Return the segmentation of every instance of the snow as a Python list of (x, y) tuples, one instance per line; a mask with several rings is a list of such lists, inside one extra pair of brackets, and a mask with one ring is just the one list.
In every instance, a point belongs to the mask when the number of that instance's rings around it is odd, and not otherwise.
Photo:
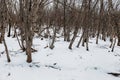
[(109, 47), (110, 43), (108, 40), (105, 42), (101, 40), (99, 40), (99, 45), (95, 44), (95, 39), (90, 39), (89, 47), (89, 51), (86, 51), (86, 48), (81, 46), (78, 48), (76, 48), (76, 45), (79, 39), (80, 38), (77, 38), (73, 46), (73, 49), (71, 50), (68, 49), (69, 42), (65, 42), (64, 43), (63, 38), (57, 38), (56, 42), (55, 43), (55, 48), (52, 50), (48, 48), (44, 48), (48, 43), (48, 39), (41, 40), (40, 38), (34, 38), (33, 47), (35, 49), (39, 51), (37, 52), (32, 53), (33, 62), (31, 63), (26, 63), (26, 53), (21, 51), (16, 38), (10, 38), (6, 37), (6, 40), (8, 47), (12, 63), (8, 63), (6, 59), (6, 55), (4, 52), (4, 47), (2, 43), (0, 46), (0, 53), (4, 53), (5, 54), (0, 54), (0, 80), (120, 80), (120, 77), (116, 77), (108, 74), (106, 73), (113, 72), (120, 73), (120, 47), (116, 46), (115, 47), (115, 51), (111, 53), (111, 49)]

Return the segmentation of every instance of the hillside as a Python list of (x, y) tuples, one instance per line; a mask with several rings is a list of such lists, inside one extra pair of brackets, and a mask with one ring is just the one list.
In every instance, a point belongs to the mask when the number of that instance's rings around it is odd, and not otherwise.
[(58, 38), (56, 39), (55, 48), (52, 50), (48, 48), (44, 48), (47, 44), (48, 43), (48, 39), (41, 40), (40, 38), (34, 38), (33, 48), (39, 51), (37, 52), (32, 53), (33, 62), (31, 63), (24, 62), (26, 61), (26, 54), (20, 50), (19, 45), (15, 43), (17, 43), (17, 39), (15, 38), (10, 38), (6, 37), (6, 40), (8, 47), (11, 59), (11, 61), (9, 64), (6, 59), (6, 54), (2, 54), (4, 53), (4, 49), (3, 45), (0, 45), (0, 69), (0, 80), (120, 80), (119, 74), (117, 77), (107, 73), (120, 73), (120, 47), (116, 46), (115, 45), (115, 50), (113, 53), (109, 47), (110, 43), (108, 40), (106, 42), (99, 40), (99, 44), (97, 46), (95, 43), (95, 39), (90, 39), (89, 44), (91, 46), (89, 51), (85, 51), (87, 50), (83, 47), (76, 48), (75, 46), (78, 41), (76, 40), (73, 46), (74, 46), (72, 50), (69, 50), (68, 47), (69, 43), (63, 41), (63, 38)]

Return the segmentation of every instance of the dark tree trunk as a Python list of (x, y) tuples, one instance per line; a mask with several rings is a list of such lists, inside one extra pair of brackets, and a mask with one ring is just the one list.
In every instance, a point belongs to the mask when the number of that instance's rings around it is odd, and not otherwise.
[(114, 49), (116, 42), (116, 37), (113, 43), (113, 46), (111, 51), (112, 51), (113, 53)]
[(78, 48), (82, 40), (84, 35), (84, 30), (83, 32), (77, 45), (77, 49)]
[(9, 24), (8, 35), (6, 36), (10, 37), (11, 33), (11, 24), (9, 19)]
[(66, 0), (64, 0), (64, 6), (63, 4), (64, 8), (64, 21), (63, 19), (64, 23), (63, 21), (64, 31), (64, 41), (67, 41), (67, 37), (66, 30)]
[(3, 37), (3, 41), (5, 48), (7, 59), (8, 62), (11, 62), (10, 57), (9, 55), (7, 46), (4, 38)]
[(118, 37), (118, 41), (117, 45), (120, 46), (120, 33), (119, 31)]

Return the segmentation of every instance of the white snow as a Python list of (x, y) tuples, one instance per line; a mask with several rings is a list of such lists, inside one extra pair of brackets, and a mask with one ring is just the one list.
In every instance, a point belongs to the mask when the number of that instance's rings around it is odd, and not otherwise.
[[(55, 48), (52, 50), (48, 48), (44, 48), (47, 44), (48, 43), (47, 39), (41, 40), (39, 39), (41, 38), (35, 38), (34, 41), (33, 48), (37, 50), (38, 50), (38, 52), (32, 53), (33, 62), (28, 64), (29, 63), (26, 63), (26, 53), (21, 51), (16, 38), (7, 38), (6, 36), (6, 40), (8, 47), (11, 59), (11, 61), (9, 64), (6, 59), (6, 54), (0, 54), (0, 80), (120, 80), (120, 77), (116, 77), (108, 74), (106, 73), (113, 72), (120, 73), (120, 47), (116, 46), (114, 52), (111, 52), (111, 50), (109, 47), (110, 43), (107, 39), (107, 42), (106, 42), (99, 40), (99, 44), (97, 46), (95, 43), (95, 39), (90, 39), (89, 47), (89, 51), (86, 51), (86, 48), (81, 46), (78, 48), (76, 48), (76, 47), (78, 40), (77, 38), (74, 44), (72, 50), (69, 50), (68, 47), (69, 43), (68, 42), (64, 42), (62, 38), (57, 38), (57, 40), (55, 43)], [(3, 44), (0, 44), (0, 53), (2, 53), (4, 52), (4, 48)]]

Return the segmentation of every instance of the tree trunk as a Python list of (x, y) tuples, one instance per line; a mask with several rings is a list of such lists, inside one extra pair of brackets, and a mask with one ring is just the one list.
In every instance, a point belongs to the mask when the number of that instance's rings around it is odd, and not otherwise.
[(10, 35), (11, 31), (11, 24), (9, 19), (9, 24), (8, 35), (6, 36), (10, 37), (11, 33)]
[(64, 21), (63, 19), (64, 23), (63, 21), (64, 29), (64, 41), (67, 41), (67, 37), (66, 30), (66, 0), (64, 0), (64, 6), (63, 4), (64, 8)]
[[(32, 62), (32, 59), (31, 52), (32, 54), (31, 49), (31, 40), (28, 40), (26, 43), (26, 50), (27, 58), (27, 62), (30, 63)], [(28, 38), (30, 38), (29, 36)]]
[(51, 41), (49, 48), (52, 49), (54, 48), (54, 45), (56, 37), (56, 28), (55, 26), (54, 35), (52, 39), (52, 43)]
[(112, 51), (113, 53), (114, 49), (116, 42), (116, 37), (113, 43), (113, 46), (111, 51)]
[(77, 45), (77, 49), (78, 48), (83, 38), (84, 34), (84, 32), (83, 32)]
[(120, 46), (120, 32), (119, 30), (118, 37), (118, 41), (117, 45)]
[(7, 59), (8, 62), (11, 62), (10, 57), (9, 55), (7, 46), (4, 38), (3, 37), (3, 41), (5, 48)]
[(70, 43), (68, 48), (71, 49), (72, 49), (72, 46), (76, 38), (78, 31), (78, 27), (75, 27), (74, 35)]

